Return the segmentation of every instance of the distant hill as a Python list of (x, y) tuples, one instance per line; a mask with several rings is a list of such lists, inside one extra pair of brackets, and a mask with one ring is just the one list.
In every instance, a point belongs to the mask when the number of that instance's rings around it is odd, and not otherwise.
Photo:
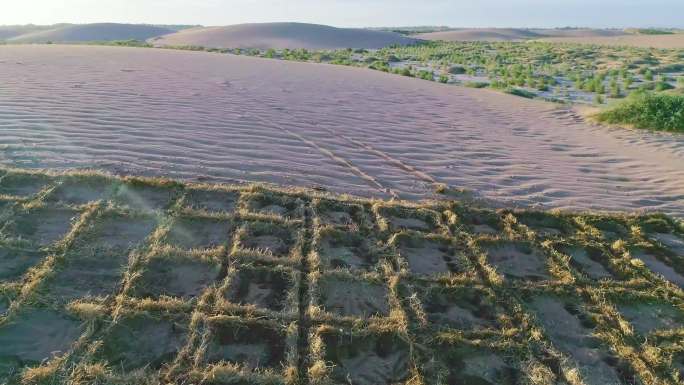
[(52, 28), (43, 29), (9, 37), (6, 41), (12, 43), (17, 43), (76, 42), (101, 41), (124, 40), (146, 40), (153, 37), (176, 32), (176, 29), (149, 25), (106, 23), (97, 23), (95, 24), (64, 25), (52, 26)]
[(294, 48), (317, 49), (370, 48), (380, 48), (395, 44), (414, 44), (416, 40), (397, 33), (364, 29), (338, 28), (322, 25), (299, 23), (256, 23), (254, 24), (243, 24), (220, 27), (207, 27), (188, 29), (175, 33), (155, 38), (150, 40), (153, 44), (161, 46), (180, 46), (189, 45), (216, 48), (252, 48), (265, 49), (272, 48), (277, 49)]
[(446, 31), (418, 34), (414, 37), (427, 40), (462, 41), (520, 41), (552, 37), (600, 37), (624, 35), (624, 31), (618, 30), (590, 29), (576, 29), (572, 28), (554, 29), (535, 29), (513, 28), (473, 28), (469, 29), (455, 29)]

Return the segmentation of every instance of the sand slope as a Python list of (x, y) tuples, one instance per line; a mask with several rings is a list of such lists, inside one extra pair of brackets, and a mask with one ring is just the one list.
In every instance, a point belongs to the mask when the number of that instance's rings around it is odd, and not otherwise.
[(628, 35), (600, 37), (561, 37), (545, 38), (541, 40), (546, 41), (560, 43), (569, 43), (592, 44), (618, 46), (627, 46), (647, 48), (676, 49), (684, 48), (684, 33), (679, 34), (665, 35)]
[(625, 33), (618, 30), (586, 29), (530, 29), (508, 28), (475, 28), (473, 29), (459, 29), (448, 31), (420, 34), (414, 35), (418, 38), (428, 40), (459, 41), (520, 41), (550, 37), (597, 37), (621, 35)]
[(94, 167), (115, 172), (178, 177), (192, 180), (259, 181), (308, 186), (319, 185), (334, 191), (381, 197), (396, 196), (411, 199), (433, 197), (433, 181), (477, 191), (480, 196), (513, 204), (549, 207), (618, 210), (658, 209), (684, 218), (684, 137), (640, 131), (609, 129), (584, 124), (571, 112), (554, 105), (488, 91), (444, 85), (357, 68), (266, 60), (248, 57), (181, 51), (87, 46), (0, 46), (0, 152), (0, 163), (19, 167)]
[(16, 43), (35, 43), (56, 42), (74, 42), (97, 41), (126, 40), (132, 39), (141, 40), (145, 40), (149, 38), (174, 32), (172, 29), (147, 25), (122, 24), (110, 23), (98, 23), (94, 24), (74, 25), (67, 25), (57, 26), (51, 29), (28, 33), (12, 37), (6, 40), (9, 42)]
[(360, 29), (338, 28), (321, 25), (298, 23), (257, 23), (253, 24), (244, 24), (221, 27), (203, 27), (191, 29), (153, 39), (154, 44), (170, 46), (192, 45), (216, 48), (256, 48), (263, 49), (274, 48), (278, 49), (291, 48), (322, 49), (366, 48), (380, 48), (395, 44), (413, 44), (415, 40), (395, 33)]

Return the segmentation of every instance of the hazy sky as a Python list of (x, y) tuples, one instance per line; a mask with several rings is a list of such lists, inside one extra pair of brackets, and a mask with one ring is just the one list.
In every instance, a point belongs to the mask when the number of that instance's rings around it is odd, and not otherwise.
[(684, 27), (684, 0), (2, 0), (0, 15), (0, 24), (49, 24), (61, 22), (85, 23), (106, 21), (140, 23), (223, 25), (248, 22), (289, 21), (311, 22), (339, 26), (357, 26), (444, 25), (470, 27), (551, 27), (574, 26), (601, 27), (669, 27)]

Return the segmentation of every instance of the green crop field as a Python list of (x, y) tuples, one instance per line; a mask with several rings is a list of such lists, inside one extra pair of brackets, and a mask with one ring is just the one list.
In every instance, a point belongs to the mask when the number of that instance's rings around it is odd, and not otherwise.
[(273, 189), (269, 187), (186, 184), (162, 179), (119, 178), (90, 172), (46, 173), (0, 170), (0, 383), (49, 384), (520, 384), (678, 384), (684, 376), (684, 225), (663, 215), (606, 215), (488, 209), (472, 203), (456, 201), (414, 203), (365, 200), (313, 191)]

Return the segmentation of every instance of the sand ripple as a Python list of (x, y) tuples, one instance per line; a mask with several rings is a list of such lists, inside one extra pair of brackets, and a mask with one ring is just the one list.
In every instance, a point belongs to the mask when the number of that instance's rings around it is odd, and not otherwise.
[(433, 182), (475, 190), (480, 196), (514, 205), (603, 210), (657, 210), (684, 217), (684, 140), (681, 136), (602, 128), (585, 124), (575, 114), (552, 105), (481, 90), (454, 87), (358, 69), (179, 51), (102, 47), (0, 46), (0, 163), (11, 166), (65, 168), (95, 167), (118, 173), (171, 176), (192, 180), (235, 181), (259, 181), (290, 185), (323, 186), (335, 191), (369, 196), (415, 199), (432, 197)]

